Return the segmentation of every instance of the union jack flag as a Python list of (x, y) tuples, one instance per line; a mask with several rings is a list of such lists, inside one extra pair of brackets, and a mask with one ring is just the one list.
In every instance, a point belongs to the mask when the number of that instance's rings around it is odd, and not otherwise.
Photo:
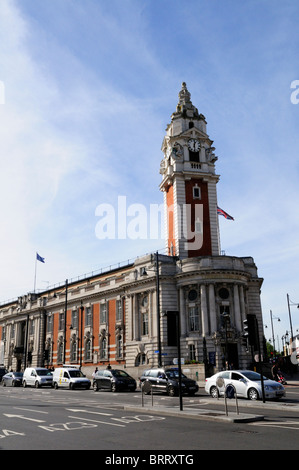
[(217, 214), (220, 215), (224, 216), (224, 217), (229, 220), (233, 220), (235, 219), (223, 210), (221, 208), (217, 207)]

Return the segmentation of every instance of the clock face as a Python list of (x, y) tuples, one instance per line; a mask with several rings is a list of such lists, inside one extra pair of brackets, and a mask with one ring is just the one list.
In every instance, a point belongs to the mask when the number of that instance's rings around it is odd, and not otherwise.
[(188, 142), (188, 147), (191, 151), (196, 152), (198, 152), (200, 148), (200, 142), (198, 140), (194, 139), (189, 139)]

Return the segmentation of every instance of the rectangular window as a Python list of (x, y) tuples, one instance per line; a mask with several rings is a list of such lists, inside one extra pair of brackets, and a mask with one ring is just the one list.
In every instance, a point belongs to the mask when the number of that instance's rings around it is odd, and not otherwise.
[(200, 186), (199, 188), (196, 184), (193, 188), (193, 198), (196, 199), (201, 199), (201, 191)]
[(64, 330), (64, 315), (65, 315), (64, 313), (60, 313), (59, 316), (59, 329), (60, 331)]
[(2, 336), (1, 338), (4, 342), (6, 339), (6, 327), (2, 327)]
[(195, 222), (195, 233), (198, 234), (202, 234), (203, 232), (202, 227), (202, 223), (199, 219), (198, 217)]
[(193, 307), (189, 307), (189, 330), (192, 331), (199, 331), (199, 318), (198, 307), (196, 306), (191, 306)]
[(29, 325), (29, 335), (33, 336), (34, 334), (34, 320), (32, 320), (34, 319), (30, 320)]
[(101, 305), (100, 303), (100, 323), (103, 324), (107, 323), (107, 307), (106, 303), (102, 303)]
[(116, 301), (116, 321), (118, 322), (122, 321), (122, 301), (121, 299)]
[(146, 312), (145, 312), (142, 317), (142, 334), (144, 335), (148, 335), (149, 333), (148, 317), (148, 313)]
[(77, 329), (78, 327), (78, 309), (72, 311), (72, 316), (71, 325), (73, 329)]
[(92, 307), (90, 306), (88, 307), (86, 307), (85, 312), (85, 326), (92, 326)]
[(47, 333), (52, 333), (53, 327), (53, 318), (52, 314), (49, 314), (47, 317), (46, 323), (46, 327)]

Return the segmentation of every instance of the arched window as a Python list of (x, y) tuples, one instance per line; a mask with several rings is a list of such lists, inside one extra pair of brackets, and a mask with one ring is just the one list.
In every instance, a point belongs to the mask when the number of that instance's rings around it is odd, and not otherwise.
[(90, 361), (91, 359), (91, 342), (90, 338), (87, 338), (85, 344), (85, 361)]
[(135, 366), (146, 365), (148, 362), (147, 357), (145, 353), (139, 353), (136, 358), (135, 362)]
[(103, 337), (101, 341), (101, 345), (100, 356), (101, 360), (106, 360), (107, 358), (107, 341), (106, 337)]
[(73, 339), (71, 343), (70, 358), (71, 362), (73, 362), (77, 361), (77, 343), (76, 339)]
[(117, 338), (116, 349), (117, 357), (120, 358), (123, 356), (123, 348), (122, 350), (123, 346), (122, 335), (118, 335)]
[(62, 341), (59, 341), (58, 346), (57, 357), (57, 361), (58, 363), (62, 363), (63, 361), (63, 356), (64, 346)]

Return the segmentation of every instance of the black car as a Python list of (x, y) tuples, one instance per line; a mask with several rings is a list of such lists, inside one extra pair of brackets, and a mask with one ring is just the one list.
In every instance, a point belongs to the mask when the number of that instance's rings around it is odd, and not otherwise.
[[(165, 369), (159, 368), (153, 368), (145, 370), (140, 378), (140, 387), (144, 386), (144, 393), (148, 394), (151, 390), (155, 391), (166, 392), (170, 396), (178, 395), (179, 391), (179, 373), (178, 369), (174, 368)], [(194, 395), (198, 390), (199, 388), (195, 380), (190, 379), (181, 372), (181, 389), (183, 394), (187, 394), (190, 396)], [(146, 385), (150, 385), (149, 387)]]
[(2, 384), (5, 388), (5, 386), (10, 386), (14, 387), (18, 386), (22, 386), (23, 373), (21, 372), (10, 372), (3, 376), (2, 380)]
[(2, 381), (2, 377), (8, 373), (8, 369), (7, 371), (4, 367), (0, 367), (0, 382)]
[(94, 391), (98, 391), (100, 389), (104, 389), (109, 390), (113, 392), (120, 391), (136, 391), (136, 383), (135, 379), (128, 375), (124, 370), (120, 369), (111, 369), (109, 370), (101, 370), (97, 371), (94, 377), (93, 382), (93, 387)]

